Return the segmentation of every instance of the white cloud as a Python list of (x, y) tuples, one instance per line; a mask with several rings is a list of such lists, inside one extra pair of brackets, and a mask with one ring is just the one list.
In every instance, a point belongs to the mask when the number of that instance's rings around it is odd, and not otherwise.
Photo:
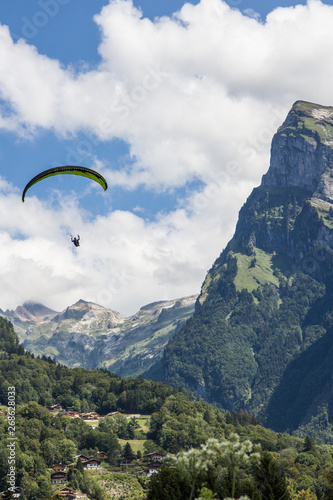
[[(75, 201), (61, 200), (62, 207), (55, 210), (44, 206), (33, 196), (23, 208), (15, 189), (0, 180), (0, 212), (12, 214), (11, 218), (0, 223), (1, 248), (0, 256), (6, 264), (0, 272), (6, 293), (0, 291), (0, 304), (17, 305), (18, 300), (50, 298), (49, 306), (60, 308), (79, 298), (94, 300), (126, 313), (133, 312), (146, 302), (198, 292), (205, 273), (233, 233), (238, 210), (268, 167), (271, 138), (295, 100), (302, 99), (329, 105), (333, 103), (332, 87), (333, 75), (333, 7), (316, 0), (309, 1), (308, 5), (275, 9), (264, 24), (218, 0), (203, 0), (197, 5), (186, 4), (171, 18), (165, 17), (152, 21), (145, 19), (129, 0), (113, 0), (95, 18), (103, 38), (99, 48), (101, 63), (95, 70), (75, 71), (43, 55), (23, 41), (13, 42), (6, 26), (0, 26), (0, 96), (5, 106), (1, 108), (0, 129), (21, 135), (35, 136), (42, 130), (52, 130), (56, 135), (70, 137), (85, 129), (104, 142), (116, 137), (128, 142), (132, 160), (125, 168), (115, 171), (98, 156), (98, 142), (94, 150), (96, 162), (111, 182), (133, 190), (140, 184), (157, 191), (183, 186), (191, 180), (200, 179), (203, 184), (200, 192), (189, 194), (172, 213), (160, 216), (153, 222), (144, 221), (138, 207), (135, 214), (117, 211), (92, 220), (80, 211)], [(77, 253), (72, 249), (68, 234), (82, 227), (82, 245)]]

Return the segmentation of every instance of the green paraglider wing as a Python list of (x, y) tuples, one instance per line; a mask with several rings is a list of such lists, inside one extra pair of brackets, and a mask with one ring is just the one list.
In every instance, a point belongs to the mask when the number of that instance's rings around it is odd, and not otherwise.
[(103, 176), (97, 172), (91, 169), (85, 167), (79, 166), (60, 166), (58, 167), (50, 168), (40, 173), (31, 179), (25, 187), (22, 194), (22, 202), (24, 202), (25, 195), (29, 188), (38, 182), (48, 177), (61, 174), (69, 174), (78, 175), (82, 176), (87, 177), (99, 183), (105, 191), (108, 188), (107, 183)]

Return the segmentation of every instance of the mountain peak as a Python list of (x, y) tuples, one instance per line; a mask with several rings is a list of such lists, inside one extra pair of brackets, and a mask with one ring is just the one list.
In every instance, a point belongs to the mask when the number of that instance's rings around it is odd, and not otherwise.
[(282, 124), (273, 138), (271, 150), (271, 161), (269, 170), (263, 177), (262, 186), (285, 188), (299, 188), (327, 201), (333, 201), (333, 182), (331, 177), (333, 164), (333, 107), (325, 106), (303, 101), (296, 101)]
[(22, 321), (27, 321), (32, 320), (37, 322), (46, 321), (52, 319), (58, 312), (47, 307), (40, 303), (32, 302), (26, 302), (22, 305), (17, 307), (14, 312)]
[(125, 318), (124, 316), (117, 312), (94, 303), (80, 299), (75, 303), (67, 308), (56, 316), (54, 318), (54, 322), (60, 322), (66, 320), (73, 320), (74, 322), (84, 320), (87, 324), (94, 319), (99, 318), (105, 318), (108, 324), (111, 320), (113, 324), (116, 324), (124, 322)]

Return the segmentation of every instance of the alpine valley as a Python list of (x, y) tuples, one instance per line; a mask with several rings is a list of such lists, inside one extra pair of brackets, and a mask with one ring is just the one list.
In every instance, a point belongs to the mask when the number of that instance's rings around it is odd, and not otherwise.
[(92, 303), (80, 301), (60, 313), (36, 304), (26, 304), (13, 311), (0, 311), (1, 315), (11, 321), (25, 348), (36, 354), (50, 356), (70, 367), (105, 368), (125, 377), (142, 374), (145, 378), (158, 379), (185, 390), (195, 399), (207, 401), (223, 411), (247, 410), (260, 418), (264, 425), (277, 431), (293, 433), (301, 437), (312, 435), (318, 442), (333, 443), (333, 108), (297, 100), (272, 140), (270, 167), (259, 187), (255, 188), (240, 211), (235, 234), (207, 274), (199, 295), (146, 305), (132, 318), (125, 318), (120, 314)]

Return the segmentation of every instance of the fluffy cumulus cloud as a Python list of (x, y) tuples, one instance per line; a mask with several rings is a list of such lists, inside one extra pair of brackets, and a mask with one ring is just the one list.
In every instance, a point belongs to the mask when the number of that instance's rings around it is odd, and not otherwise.
[[(3, 264), (0, 274), (6, 294), (0, 295), (0, 303), (12, 307), (26, 299), (41, 300), (51, 307), (61, 308), (82, 297), (130, 314), (146, 302), (197, 293), (207, 270), (232, 235), (240, 206), (268, 168), (270, 143), (273, 135), (295, 100), (302, 99), (329, 105), (333, 103), (332, 87), (333, 75), (333, 7), (316, 0), (309, 0), (307, 5), (275, 9), (263, 23), (254, 11), (242, 13), (221, 0), (202, 0), (196, 5), (185, 3), (182, 9), (171, 17), (149, 20), (128, 0), (112, 0), (94, 18), (101, 32), (100, 63), (94, 70), (75, 71), (42, 54), (23, 40), (13, 41), (6, 26), (0, 26), (0, 130), (32, 138), (43, 130), (52, 131), (61, 138), (71, 137), (83, 130), (88, 131), (100, 145), (117, 137), (127, 142), (131, 161), (116, 170), (96, 153), (95, 160), (111, 182), (131, 191), (142, 185), (151, 193), (184, 187), (196, 180), (199, 187), (186, 193), (172, 212), (156, 214), (155, 220), (145, 220), (139, 211), (135, 213), (116, 211), (91, 219), (79, 210), (75, 200), (62, 199), (58, 209), (52, 210), (34, 198), (24, 211), (18, 207), (19, 193), (4, 180), (0, 180), (0, 211), (13, 214), (10, 220), (0, 222), (0, 254)], [(85, 242), (76, 253), (64, 239), (74, 222), (85, 218)], [(52, 236), (42, 228), (53, 226)]]

